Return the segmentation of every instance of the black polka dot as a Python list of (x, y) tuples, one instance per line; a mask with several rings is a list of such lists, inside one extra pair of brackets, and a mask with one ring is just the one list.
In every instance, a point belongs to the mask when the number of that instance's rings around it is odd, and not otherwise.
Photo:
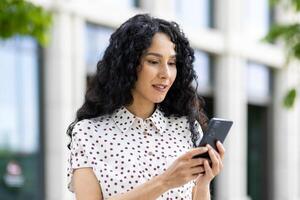
[[(133, 115), (123, 107), (114, 112), (112, 115), (103, 116), (91, 119), (86, 119), (79, 122), (75, 125), (71, 135), (72, 135), (71, 149), (67, 177), (71, 180), (73, 168), (91, 167), (97, 178), (102, 189), (104, 198), (108, 198), (116, 194), (122, 193), (133, 189), (137, 186), (164, 172), (178, 157), (192, 148), (191, 135), (186, 117), (165, 117), (162, 112), (158, 109), (148, 118), (144, 120)], [(161, 199), (192, 199), (191, 193), (194, 183), (190, 182), (182, 186), (171, 190), (161, 195)], [(201, 132), (201, 127), (197, 124), (197, 129)]]

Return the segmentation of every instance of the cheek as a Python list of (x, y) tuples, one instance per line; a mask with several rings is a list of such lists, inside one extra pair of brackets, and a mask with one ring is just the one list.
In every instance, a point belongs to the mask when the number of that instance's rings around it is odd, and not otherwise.
[(139, 79), (143, 81), (151, 79), (154, 77), (155, 77), (156, 73), (157, 73), (156, 69), (152, 67), (147, 65), (148, 64), (143, 64), (139, 69), (138, 74), (137, 72), (138, 78)]
[(150, 84), (154, 76), (152, 71), (148, 69), (144, 68), (143, 69), (143, 70), (137, 73), (137, 78), (138, 78), (135, 84), (139, 89), (144, 90), (148, 88), (149, 82)]

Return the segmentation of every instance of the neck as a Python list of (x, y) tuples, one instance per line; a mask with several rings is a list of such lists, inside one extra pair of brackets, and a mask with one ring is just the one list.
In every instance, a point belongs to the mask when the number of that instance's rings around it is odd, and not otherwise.
[(143, 104), (134, 103), (128, 106), (125, 107), (131, 112), (131, 113), (140, 118), (145, 119), (151, 116), (151, 115), (154, 111), (155, 107), (155, 104), (153, 103), (147, 105)]

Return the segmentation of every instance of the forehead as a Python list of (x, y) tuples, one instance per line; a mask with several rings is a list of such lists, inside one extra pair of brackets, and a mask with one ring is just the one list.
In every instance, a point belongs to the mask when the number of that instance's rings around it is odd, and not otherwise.
[(153, 36), (152, 41), (150, 46), (146, 51), (146, 53), (153, 52), (161, 54), (167, 56), (173, 56), (176, 54), (175, 49), (175, 44), (171, 41), (169, 36), (163, 33), (157, 33)]

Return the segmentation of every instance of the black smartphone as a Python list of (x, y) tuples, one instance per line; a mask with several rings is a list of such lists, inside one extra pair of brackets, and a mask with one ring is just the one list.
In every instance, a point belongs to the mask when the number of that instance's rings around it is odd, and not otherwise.
[[(206, 144), (208, 144), (217, 151), (216, 142), (219, 141), (222, 143), (223, 143), (226, 137), (229, 132), (230, 128), (232, 127), (233, 121), (225, 119), (217, 118), (212, 118), (209, 122), (207, 130), (203, 135), (202, 139), (201, 140), (197, 146), (199, 147), (206, 146)], [(200, 154), (193, 157), (194, 158), (198, 158), (200, 157), (210, 159), (208, 152), (203, 154)]]

